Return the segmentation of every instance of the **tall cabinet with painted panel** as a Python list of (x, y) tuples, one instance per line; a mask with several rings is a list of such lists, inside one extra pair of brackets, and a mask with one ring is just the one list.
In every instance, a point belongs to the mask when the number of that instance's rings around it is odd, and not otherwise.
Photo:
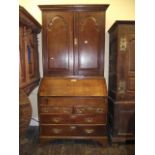
[(26, 133), (26, 130), (29, 125), (29, 124), (31, 117), (32, 111), (31, 104), (28, 98), (28, 96), (33, 89), (39, 84), (40, 77), (39, 73), (38, 56), (38, 46), (37, 35), (41, 30), (41, 26), (23, 7), (19, 6), (19, 61), (20, 59), (19, 66), (19, 89), (20, 87), (19, 94), (19, 133), (20, 139), (24, 137)]
[(38, 52), (38, 45), (37, 34), (40, 33), (41, 29), (41, 25), (22, 7), (20, 5), (19, 10), (19, 48), (20, 56), (19, 73), (19, 87), (25, 91), (27, 95), (28, 94), (34, 89), (35, 85), (36, 87), (39, 83), (40, 77), (39, 73)]
[(110, 37), (110, 41), (109, 64), (109, 117), (109, 121), (111, 134), (110, 134), (113, 142), (120, 142), (130, 140), (134, 140), (134, 136), (135, 118), (134, 114), (135, 112), (135, 26), (134, 21), (116, 21), (110, 29), (109, 31)]

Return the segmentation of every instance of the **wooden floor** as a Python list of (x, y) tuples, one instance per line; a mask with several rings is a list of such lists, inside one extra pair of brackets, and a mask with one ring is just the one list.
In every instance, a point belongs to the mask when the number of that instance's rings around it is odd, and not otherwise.
[(28, 131), (26, 136), (21, 140), (20, 145), (20, 155), (134, 155), (135, 153), (134, 144), (120, 144), (118, 145), (114, 144), (110, 146), (110, 145), (105, 147), (96, 142), (92, 141), (74, 140), (57, 140), (50, 142), (46, 144), (39, 144), (38, 141), (38, 128), (36, 127), (30, 127)]

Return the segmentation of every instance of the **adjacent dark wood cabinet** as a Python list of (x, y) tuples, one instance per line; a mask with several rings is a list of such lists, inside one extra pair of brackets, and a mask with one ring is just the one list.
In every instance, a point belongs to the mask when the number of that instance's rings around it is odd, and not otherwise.
[(109, 123), (110, 127), (109, 129), (112, 141), (115, 142), (124, 142), (128, 140), (134, 140), (135, 126), (135, 22), (133, 21), (116, 21), (110, 29), (109, 31), (110, 37), (110, 41), (109, 64), (109, 88), (108, 92), (109, 98)]
[(53, 6), (40, 6), (43, 14), (43, 44), (44, 66), (44, 75), (50, 76), (57, 75), (83, 75), (90, 76), (104, 75), (104, 53), (105, 31), (105, 11), (108, 6), (106, 5), (97, 5), (93, 7), (91, 6), (72, 6), (72, 8), (65, 6), (60, 6), (57, 8)]
[(105, 30), (105, 12), (108, 6), (109, 5), (63, 5), (59, 6), (43, 5), (38, 7), (40, 7), (42, 11), (43, 29), (42, 39), (43, 43), (43, 62), (44, 76), (40, 84), (38, 96), (39, 117), (40, 127), (40, 140), (41, 142), (54, 139), (91, 139), (106, 143), (108, 142), (107, 125), (107, 113), (108, 109), (107, 100), (107, 89), (104, 77), (104, 52)]
[(19, 83), (20, 89), (24, 89), (24, 91), (28, 94), (33, 90), (35, 86), (39, 84), (40, 77), (39, 73), (38, 56), (38, 46), (37, 35), (41, 30), (41, 25), (27, 12), (24, 8), (20, 6), (19, 9), (19, 49), (20, 55), (19, 76)]

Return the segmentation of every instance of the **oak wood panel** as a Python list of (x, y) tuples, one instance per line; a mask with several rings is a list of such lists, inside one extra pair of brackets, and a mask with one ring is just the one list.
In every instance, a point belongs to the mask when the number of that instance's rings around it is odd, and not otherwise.
[[(39, 93), (40, 96), (87, 96), (90, 97), (88, 96), (96, 97), (94, 96), (103, 97), (107, 95), (107, 90), (105, 82), (105, 79), (80, 79), (58, 78), (51, 78), (45, 77), (47, 78), (43, 78), (41, 82)], [(65, 88), (65, 90), (63, 89), (61, 88)]]
[(78, 38), (77, 45), (75, 45), (75, 52), (76, 50), (75, 57), (75, 73), (78, 75), (104, 75), (104, 49), (104, 25), (105, 13), (103, 12), (79, 12), (76, 16), (76, 24), (75, 28), (76, 30), (75, 34), (75, 38)]
[(73, 38), (73, 15), (72, 13), (64, 12), (47, 12), (43, 14), (43, 42), (44, 62), (44, 74), (47, 75), (53, 74), (54, 76), (55, 74), (72, 75), (73, 73), (73, 46), (72, 42)]

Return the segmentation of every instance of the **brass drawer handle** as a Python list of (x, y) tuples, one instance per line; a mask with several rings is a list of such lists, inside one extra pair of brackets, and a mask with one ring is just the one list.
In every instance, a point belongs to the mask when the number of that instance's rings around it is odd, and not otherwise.
[(102, 113), (103, 111), (103, 109), (101, 108), (97, 108), (96, 111), (98, 113)]
[(53, 128), (52, 131), (54, 134), (58, 134), (63, 131), (62, 130), (62, 129), (57, 128)]
[(71, 119), (75, 119), (76, 117), (76, 115), (71, 115), (70, 117)]
[(88, 107), (87, 110), (89, 111), (93, 111), (95, 109), (92, 107)]
[(93, 122), (93, 118), (85, 118), (85, 122), (89, 123)]
[(47, 108), (43, 108), (42, 111), (43, 112), (49, 112)]
[(84, 109), (76, 109), (76, 112), (80, 114), (84, 112)]
[(89, 134), (93, 133), (94, 131), (94, 129), (85, 129), (85, 132)]
[(59, 110), (61, 108), (57, 107), (53, 107), (53, 110)]
[(72, 130), (75, 130), (76, 128), (76, 126), (70, 126), (71, 131)]
[(63, 109), (63, 113), (69, 113), (69, 110), (67, 109)]
[(61, 118), (52, 118), (51, 120), (56, 123), (60, 122), (61, 120)]

